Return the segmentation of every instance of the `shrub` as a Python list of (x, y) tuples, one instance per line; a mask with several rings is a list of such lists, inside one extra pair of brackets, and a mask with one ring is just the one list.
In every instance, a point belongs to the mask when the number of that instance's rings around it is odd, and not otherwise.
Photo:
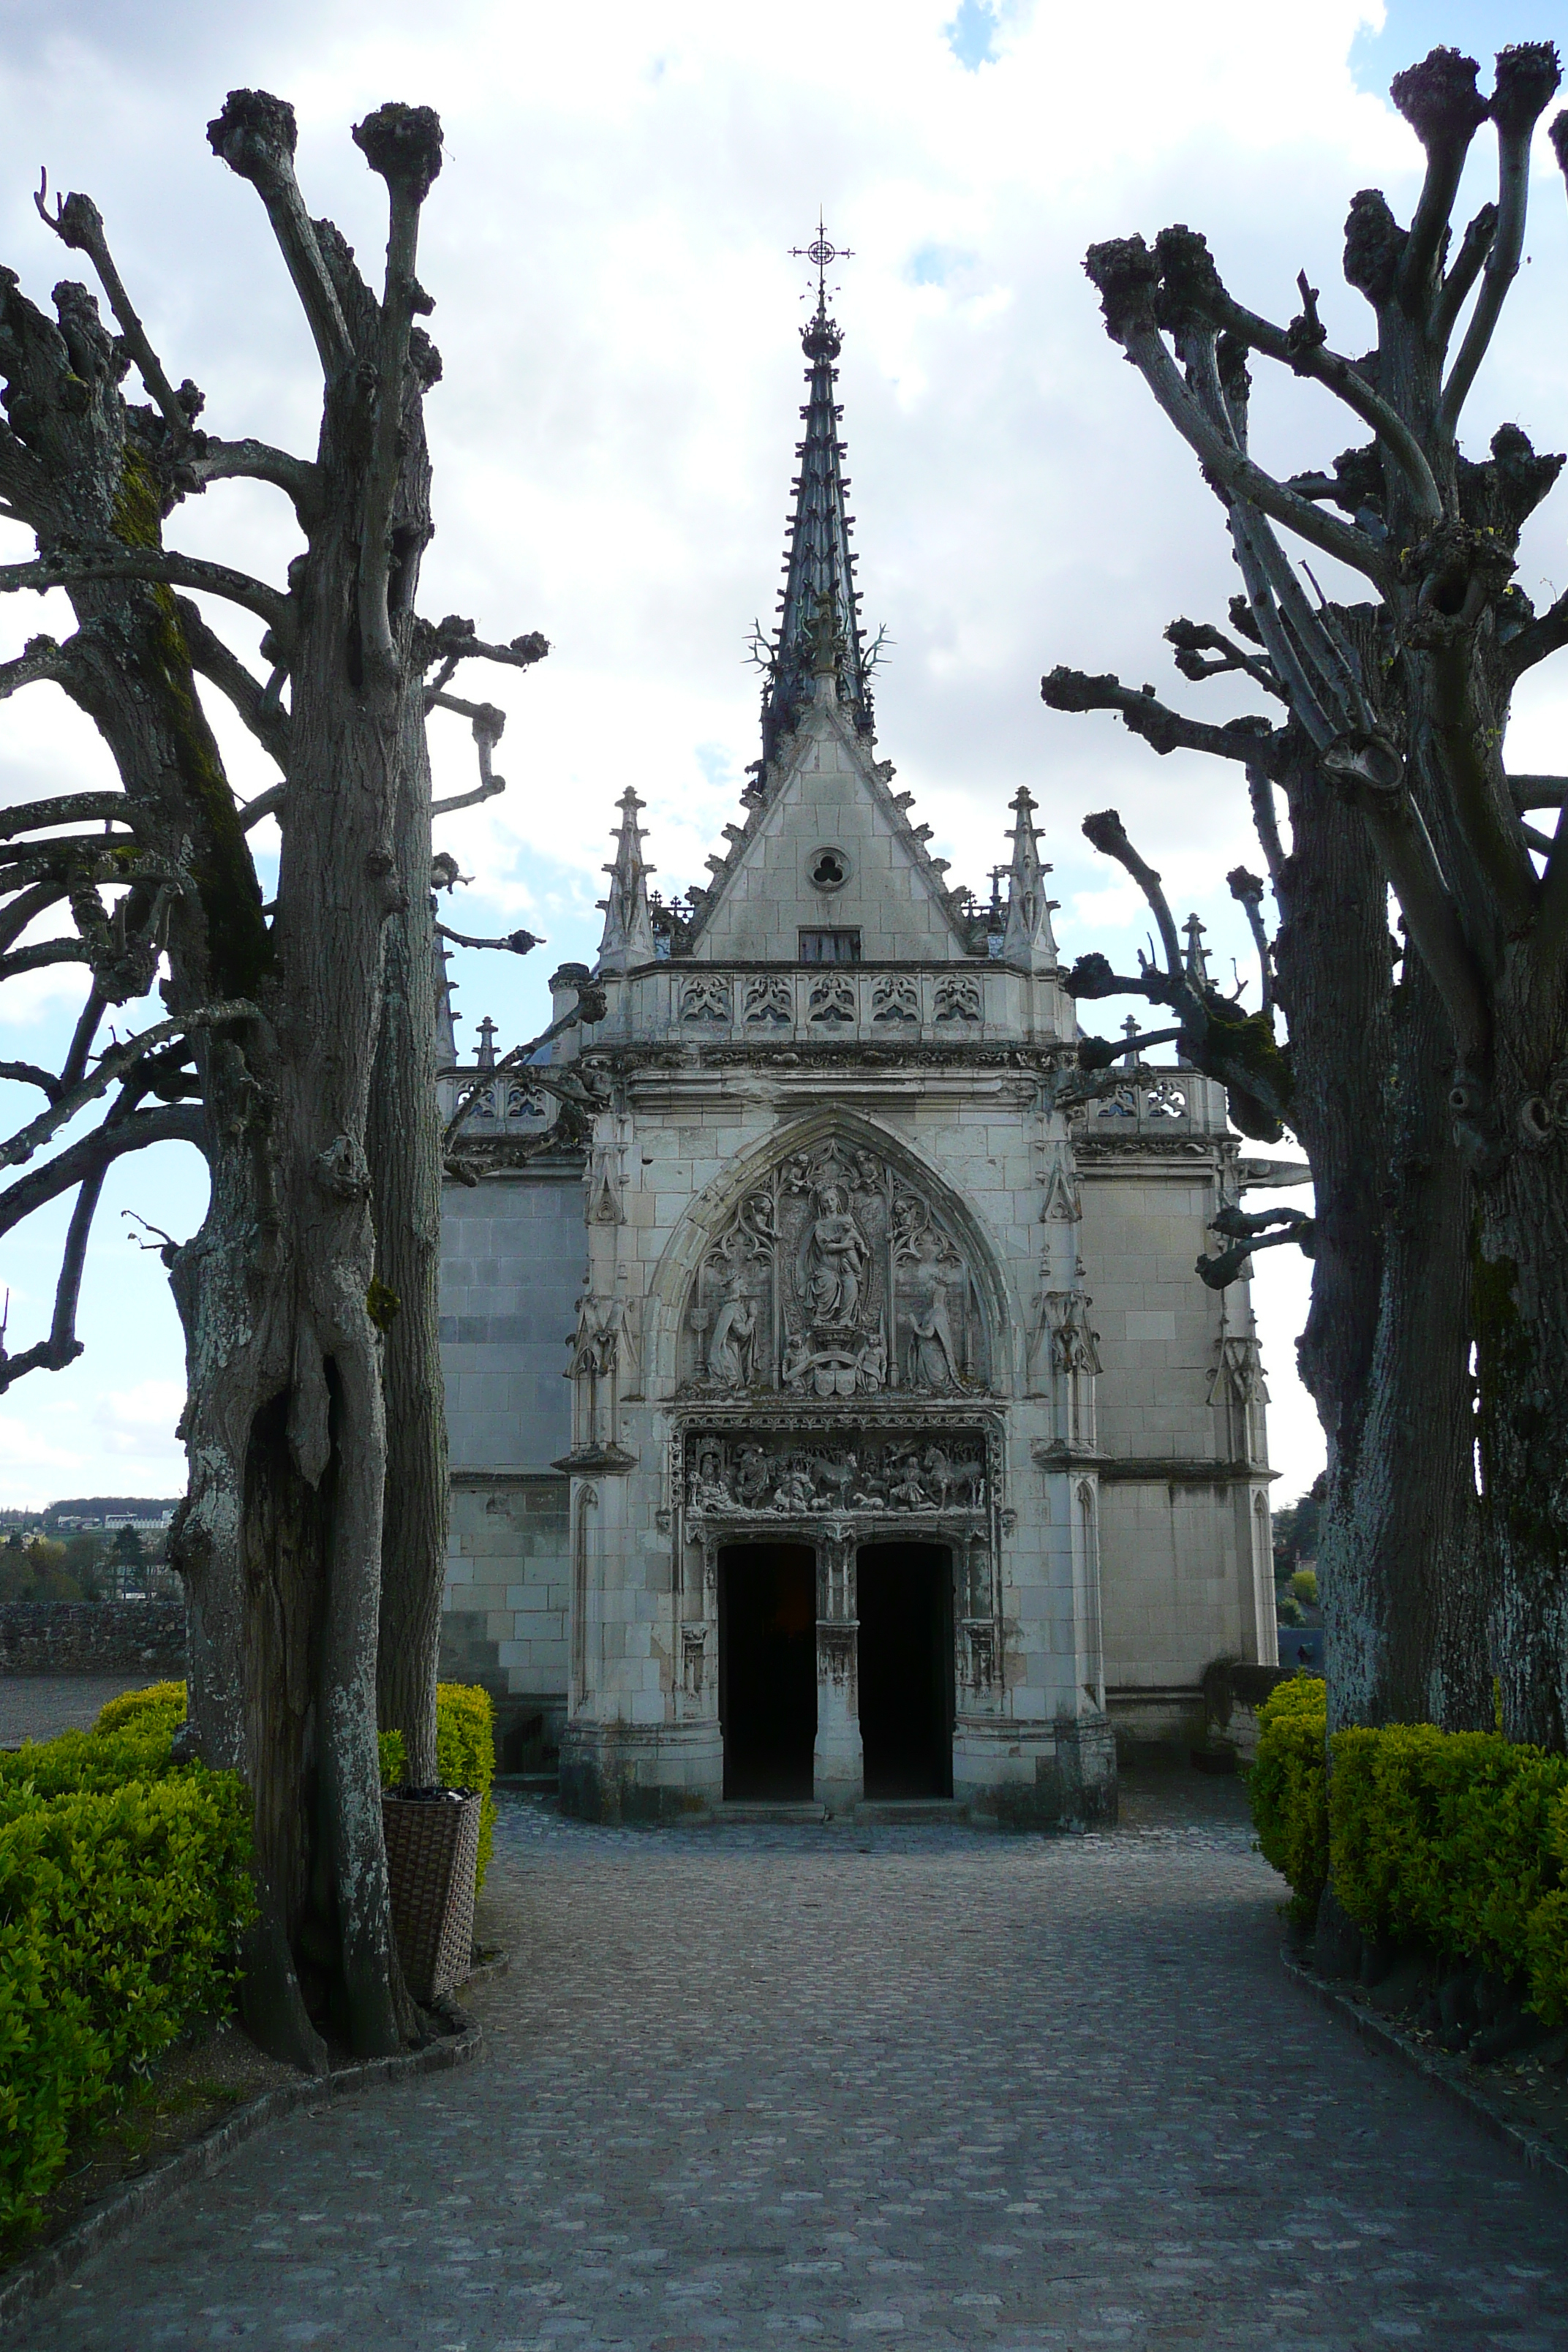
[(1250, 1789), (1260, 1848), (1291, 1885), (1293, 1916), (1309, 1920), (1331, 1869), (1337, 1895), (1352, 1920), (1370, 1937), (1420, 1939), (1446, 1958), (1482, 1965), (1525, 1983), (1530, 2006), (1550, 2023), (1568, 2022), (1568, 1892), (1559, 1884), (1568, 1870), (1568, 1759), (1487, 1733), (1447, 1734), (1429, 1725), (1347, 1729), (1333, 1736), (1331, 1774), (1324, 1755), (1325, 1685), (1300, 1676), (1279, 1687), (1260, 1711), (1260, 1738)]
[(1289, 1578), (1289, 1588), (1296, 1600), (1306, 1606), (1316, 1606), (1320, 1598), (1316, 1568), (1303, 1567), (1296, 1570)]
[(92, 1729), (99, 1735), (142, 1725), (148, 1718), (155, 1718), (160, 1725), (165, 1723), (170, 1733), (186, 1716), (186, 1685), (183, 1680), (168, 1680), (116, 1696), (100, 1708)]
[(62, 2170), (71, 2133), (122, 2097), (127, 2080), (198, 2017), (225, 2011), (232, 2003), (239, 1931), (255, 1913), (249, 1871), (249, 1807), (237, 1779), (192, 1767), (163, 1780), (42, 1793), (13, 1783), (0, 1800), (0, 2228), (12, 2232), (35, 2218), (37, 2201)]
[(1300, 1675), (1279, 1685), (1258, 1711), (1259, 1738), (1248, 1786), (1260, 1849), (1292, 1887), (1291, 1915), (1303, 1926), (1311, 1919), (1328, 1874), (1329, 1853), (1325, 1770), (1326, 1685), (1321, 1678)]

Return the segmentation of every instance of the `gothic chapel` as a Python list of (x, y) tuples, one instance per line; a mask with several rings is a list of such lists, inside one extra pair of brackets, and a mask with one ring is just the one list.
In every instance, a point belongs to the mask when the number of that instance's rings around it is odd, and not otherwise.
[[(1060, 978), (1030, 795), (1016, 795), (1009, 875), (987, 908), (952, 887), (876, 749), (834, 398), (840, 333), (821, 299), (803, 335), (808, 391), (781, 612), (765, 673), (762, 757), (707, 886), (667, 905), (650, 895), (637, 794), (623, 795), (598, 963), (605, 1016), (554, 1041), (548, 1095), (525, 1070), (496, 1075), (464, 1134), (478, 1181), (447, 1193), (443, 1315), (454, 1496), (444, 1635), (447, 1669), (490, 1685), (509, 1761), (559, 1747), (563, 1807), (591, 1818), (660, 1820), (746, 1801), (819, 1808), (947, 1803), (997, 1825), (1082, 1825), (1114, 1814), (1117, 1742), (1183, 1733), (1211, 1660), (1275, 1657), (1264, 1391), (1246, 1283), (1215, 1294), (1194, 1276), (1210, 1220), (1247, 1178), (1215, 1084), (1188, 1070), (1127, 1065), (1102, 1097), (1064, 1112), (1052, 1093), (1080, 1033)], [(553, 1128), (562, 1084), (583, 1081), (570, 1143)], [(494, 1057), (458, 1070), (447, 1015), (447, 1105)]]

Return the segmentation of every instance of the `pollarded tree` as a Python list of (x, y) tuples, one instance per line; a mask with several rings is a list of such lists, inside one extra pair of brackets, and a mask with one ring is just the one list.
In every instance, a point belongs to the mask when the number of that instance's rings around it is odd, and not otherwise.
[[(1248, 1059), (1278, 1116), (1292, 1115), (1315, 1162), (1320, 1279), (1329, 1218), (1339, 1223), (1331, 1262), (1340, 1295), (1314, 1302), (1317, 1346), (1365, 1364), (1355, 1443), (1370, 1431), (1372, 1478), (1430, 1476), (1458, 1521), (1458, 1466), (1478, 1435), (1479, 1522), (1507, 1731), (1561, 1749), (1568, 1733), (1568, 1491), (1560, 1466), (1568, 1424), (1568, 835), (1537, 832), (1528, 811), (1564, 803), (1564, 780), (1507, 775), (1501, 749), (1517, 680), (1568, 641), (1568, 595), (1539, 616), (1511, 578), (1520, 532), (1563, 466), (1504, 424), (1480, 463), (1460, 454), (1459, 420), (1521, 262), (1532, 132), (1560, 80), (1555, 50), (1535, 43), (1501, 51), (1490, 98), (1478, 91), (1476, 62), (1443, 48), (1394, 79), (1392, 95), (1426, 148), (1425, 184), (1407, 229), (1376, 190), (1354, 197), (1346, 228), (1345, 277), (1373, 310), (1376, 346), (1355, 360), (1332, 351), (1304, 276), (1300, 316), (1280, 328), (1230, 295), (1202, 237), (1184, 227), (1094, 247), (1087, 260), (1110, 330), (1192, 451), (1224, 509), (1245, 592), (1235, 609), (1255, 652), (1194, 631), (1177, 657), (1244, 665), (1289, 713), (1282, 729), (1236, 721), (1206, 745), (1254, 770), (1269, 822), (1275, 785), (1286, 791), (1294, 839), (1275, 877), (1286, 924), (1278, 959), (1291, 1020), (1290, 1055), (1279, 1068), (1262, 1045)], [(1279, 479), (1254, 462), (1247, 447), (1248, 362), (1289, 367), (1345, 405), (1373, 437), (1322, 467)], [(1451, 250), (1449, 220), (1469, 147), (1489, 119), (1498, 137), (1499, 190)], [(1361, 575), (1371, 600), (1333, 604), (1286, 549), (1289, 538)], [(1116, 707), (1152, 731), (1116, 680), (1047, 679), (1059, 708)], [(1399, 986), (1378, 981), (1384, 891), (1396, 897), (1405, 935)], [(1432, 1553), (1427, 1581), (1464, 1582), (1467, 1537), (1458, 1526), (1454, 1544)], [(1221, 1057), (1232, 1039), (1222, 1018), (1192, 1024), (1198, 1049)], [(1324, 1580), (1332, 1650), (1356, 1628), (1335, 1624), (1338, 1556)], [(1476, 1416), (1470, 1421), (1463, 1371), (1473, 1336)], [(1568, 116), (1558, 116), (1552, 143), (1568, 168)]]
[[(235, 91), (207, 132), (216, 154), (259, 194), (313, 337), (323, 382), (321, 436), (312, 459), (204, 431), (195, 384), (174, 386), (130, 301), (93, 204), (75, 194), (44, 218), (97, 272), (117, 333), (81, 285), (57, 286), (51, 319), (0, 270), (0, 514), (36, 535), (36, 558), (0, 568), (0, 590), (64, 590), (77, 625), (0, 667), (0, 697), (48, 681), (94, 720), (120, 783), (0, 813), (0, 977), (64, 961), (86, 967), (87, 1000), (61, 1068), (4, 1066), (46, 1104), (0, 1150), (0, 1166), (26, 1169), (0, 1195), (0, 1231), (75, 1191), (50, 1333), (0, 1361), (0, 1384), (71, 1360), (85, 1245), (108, 1168), (124, 1152), (180, 1139), (205, 1153), (212, 1195), (200, 1232), (164, 1252), (186, 1339), (188, 1489), (170, 1546), (188, 1597), (191, 1749), (246, 1774), (254, 1792), (260, 1921), (247, 1958), (246, 2016), (266, 2045), (307, 2065), (325, 2063), (319, 2024), (331, 2013), (359, 2052), (388, 2052), (420, 2028), (402, 1990), (390, 1931), (376, 1749), (378, 1649), (384, 1720), (404, 1731), (416, 1780), (434, 1778), (435, 1629), (445, 1539), (445, 1436), (435, 1331), (439, 1189), (427, 713), (443, 703), (473, 720), (485, 793), (500, 714), (448, 693), (458, 665), (478, 656), (527, 667), (548, 649), (536, 635), (487, 646), (467, 622), (426, 623), (415, 609), (421, 556), (431, 531), (423, 398), (440, 373), (415, 266), (420, 209), (441, 164), (439, 122), (428, 108), (382, 107), (353, 134), (389, 195), (384, 290), (373, 294), (334, 225), (310, 219), (295, 177), (292, 110), (267, 93)], [(303, 542), (281, 588), (166, 547), (163, 525), (180, 500), (235, 476), (271, 483), (291, 501)], [(242, 806), (230, 788), (201, 698), (208, 687), (226, 696), (279, 769), (279, 782)], [(195, 597), (218, 598), (261, 621), (259, 677), (206, 621)], [(268, 813), (282, 834), (277, 898), (266, 907), (246, 835)], [(166, 1015), (101, 1048), (104, 1017), (158, 982)], [(121, 389), (132, 367), (150, 399), (136, 404)]]

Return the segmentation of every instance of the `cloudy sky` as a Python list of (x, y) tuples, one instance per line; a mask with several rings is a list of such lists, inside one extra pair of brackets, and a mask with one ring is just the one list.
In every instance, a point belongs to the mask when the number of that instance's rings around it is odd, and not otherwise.
[[(31, 209), (37, 179), (92, 193), (170, 374), (200, 382), (214, 430), (311, 446), (316, 400), (310, 348), (253, 193), (211, 159), (204, 126), (233, 85), (264, 85), (295, 103), (306, 197), (377, 262), (384, 221), (348, 126), (389, 96), (434, 103), (445, 121), (447, 162), (426, 210), (421, 264), (447, 375), (429, 404), (439, 531), (425, 568), (425, 609), (473, 615), (487, 636), (543, 629), (555, 649), (538, 671), (485, 680), (508, 714), (505, 798), (442, 825), (471, 883), (456, 919), (474, 932), (526, 923), (549, 941), (529, 962), (463, 958), (460, 1039), (489, 1011), (509, 1042), (540, 1026), (549, 970), (593, 951), (613, 803), (629, 781), (643, 793), (662, 887), (696, 881), (756, 751), (756, 684), (743, 656), (752, 620), (773, 613), (800, 396), (801, 264), (820, 205), (847, 258), (833, 272), (865, 617), (892, 640), (878, 696), (880, 740), (959, 878), (983, 888), (1020, 782), (1043, 804), (1065, 951), (1133, 952), (1142, 908), (1079, 836), (1084, 813), (1116, 804), (1179, 907), (1203, 915), (1222, 971), (1248, 961), (1223, 873), (1255, 854), (1234, 779), (1183, 754), (1161, 762), (1110, 721), (1045, 712), (1037, 679), (1055, 662), (1121, 672), (1225, 717), (1245, 705), (1175, 681), (1159, 632), (1174, 614), (1220, 618), (1234, 583), (1214, 501), (1102, 330), (1080, 258), (1089, 240), (1183, 219), (1205, 229), (1242, 298), (1285, 318), (1304, 266), (1337, 343), (1363, 348), (1366, 313), (1339, 278), (1339, 236), (1349, 194), (1375, 181), (1407, 217), (1420, 156), (1384, 96), (1391, 73), (1441, 40), (1479, 52), (1554, 29), (1541, 3), (1215, 0), (1200, 12), (1132, 0), (604, 0), (596, 8), (428, 0), (0, 0), (0, 255), (39, 301), (70, 266)], [(179, 1491), (180, 1338), (157, 1257), (137, 1249), (132, 1212), (181, 1238), (200, 1221), (203, 1191), (194, 1153), (121, 1162), (100, 1213), (80, 1325), (89, 1353), (65, 1375), (34, 1375), (0, 1398), (0, 1504), (90, 1491)], [(1545, 446), (1568, 436), (1568, 205), (1543, 151), (1525, 270), (1470, 409), (1475, 443), (1514, 416)], [(1292, 1365), (1307, 1268), (1277, 1253), (1258, 1285), (1283, 1501), (1311, 1478), (1322, 1448)], [(50, 688), (4, 706), (0, 803), (102, 774), (92, 735)], [(279, 577), (295, 543), (275, 494), (229, 486), (179, 511), (176, 542)], [(1258, 398), (1259, 453), (1280, 470), (1325, 462), (1353, 436), (1320, 396), (1287, 381)], [(15, 1349), (47, 1328), (59, 1219), (0, 1243)], [(44, 973), (8, 989), (0, 1055), (47, 1060), (70, 1023), (72, 982)], [(1560, 767), (1560, 689), (1540, 679), (1514, 721), (1510, 765)], [(1535, 525), (1520, 576), (1535, 596), (1564, 585), (1560, 495)], [(66, 615), (32, 598), (0, 614), (0, 657)], [(468, 783), (473, 751), (460, 722), (437, 720), (442, 788)], [(241, 786), (265, 782), (267, 765), (241, 740), (228, 745)], [(0, 1087), (7, 1132), (37, 1105)], [(1481, 141), (1466, 208), (1487, 194)]]

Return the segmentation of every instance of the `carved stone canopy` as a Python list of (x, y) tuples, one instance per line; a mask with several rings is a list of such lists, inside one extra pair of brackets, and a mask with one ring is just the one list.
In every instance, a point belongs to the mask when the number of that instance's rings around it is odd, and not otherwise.
[(985, 1317), (968, 1254), (925, 1189), (869, 1149), (832, 1139), (787, 1157), (751, 1190), (709, 1251), (692, 1283), (685, 1319), (682, 1392), (729, 1395), (773, 1391), (817, 1400), (861, 1398), (895, 1391), (928, 1397), (983, 1392), (990, 1381), (991, 1360)]

